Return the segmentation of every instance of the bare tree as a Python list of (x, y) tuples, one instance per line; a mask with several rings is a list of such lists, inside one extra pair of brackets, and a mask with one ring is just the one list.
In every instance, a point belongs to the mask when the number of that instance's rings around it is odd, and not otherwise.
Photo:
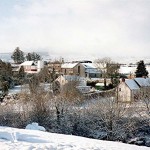
[[(103, 139), (112, 140), (119, 140), (124, 141), (130, 133), (132, 134), (135, 129), (135, 121), (133, 115), (133, 106), (126, 103), (118, 103), (116, 98), (112, 97), (106, 97), (104, 98), (98, 98), (98, 100), (93, 103), (90, 103), (88, 108), (86, 109), (91, 113), (92, 113), (93, 122), (95, 117), (96, 121), (97, 120), (96, 124), (94, 123), (96, 127), (97, 125), (97, 132), (101, 132), (101, 134), (104, 134), (105, 132), (105, 138)], [(90, 116), (89, 114), (88, 116)]]
[(138, 113), (139, 114), (141, 115), (139, 116), (146, 116), (144, 117), (148, 116), (149, 118), (150, 114), (150, 90), (149, 86), (145, 87), (141, 87), (140, 92), (136, 94), (135, 94), (137, 106), (139, 108)]
[(111, 58), (107, 57), (102, 58), (100, 60), (100, 58), (95, 60), (94, 63), (96, 64), (97, 68), (102, 70), (103, 72), (103, 76), (104, 78), (107, 77), (107, 64), (111, 64), (112, 61)]
[(104, 85), (105, 89), (106, 87), (106, 78), (111, 78), (112, 85), (113, 84), (117, 84), (117, 78), (119, 74), (119, 70), (120, 66), (119, 64), (111, 60), (111, 58), (107, 57), (105, 57), (101, 59), (98, 59), (94, 61), (97, 67), (98, 68), (102, 70), (103, 71)]
[(64, 114), (65, 113), (66, 113), (76, 105), (77, 105), (83, 101), (83, 98), (81, 94), (77, 88), (76, 89), (77, 83), (76, 81), (70, 81), (62, 87), (60, 87), (60, 89), (59, 93), (56, 94), (55, 99), (55, 104), (54, 102), (55, 106), (57, 119), (57, 121), (60, 126), (60, 120), (63, 118)]

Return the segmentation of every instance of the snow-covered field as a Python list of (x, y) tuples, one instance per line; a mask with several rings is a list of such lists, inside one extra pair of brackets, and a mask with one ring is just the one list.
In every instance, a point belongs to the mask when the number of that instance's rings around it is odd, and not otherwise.
[(21, 129), (6, 127), (0, 127), (0, 150), (149, 150), (150, 148), (141, 146), (132, 145), (116, 142), (105, 141), (99, 140), (89, 139), (87, 138), (74, 136), (70, 135), (66, 135), (51, 133), (40, 131), (25, 129)]

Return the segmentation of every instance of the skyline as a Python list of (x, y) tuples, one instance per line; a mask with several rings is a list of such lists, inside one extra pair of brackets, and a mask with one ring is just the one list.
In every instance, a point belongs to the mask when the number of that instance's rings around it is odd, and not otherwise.
[(1, 18), (0, 27), (0, 41), (1, 39), (0, 49), (0, 53), (11, 52), (18, 46), (23, 51), (27, 52), (36, 51), (34, 52), (43, 51), (49, 51), (49, 54), (63, 56), (89, 56), (97, 58), (100, 57), (112, 57), (116, 56), (121, 57), (146, 57), (150, 56), (149, 52), (150, 42), (149, 44), (150, 20), (149, 22), (150, 14), (150, 1), (148, 0), (99, 0), (25, 0), (2, 0), (0, 3), (0, 20)]

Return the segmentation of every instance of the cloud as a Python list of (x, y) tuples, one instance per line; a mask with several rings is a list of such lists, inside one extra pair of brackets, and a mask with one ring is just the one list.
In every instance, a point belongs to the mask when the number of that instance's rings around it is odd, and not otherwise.
[(17, 3), (13, 4), (12, 7), (14, 13), (8, 17), (4, 18), (0, 25), (0, 40), (2, 41), (0, 46), (0, 50), (8, 51), (12, 51), (18, 45), (22, 50), (26, 51), (47, 50), (51, 53), (64, 56), (69, 55), (91, 55), (96, 57), (109, 56), (121, 56), (125, 55), (132, 56), (147, 56), (149, 53), (149, 46), (150, 48), (149, 39), (149, 23), (150, 11), (149, 13), (150, 5), (150, 1), (146, 0), (142, 1), (138, 0), (91, 0), (31, 0), (33, 1), (27, 0), (25, 4)]

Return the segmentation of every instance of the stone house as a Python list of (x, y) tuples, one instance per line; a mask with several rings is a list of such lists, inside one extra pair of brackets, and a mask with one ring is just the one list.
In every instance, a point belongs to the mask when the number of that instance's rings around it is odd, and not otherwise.
[(48, 67), (50, 71), (53, 71), (54, 70), (56, 74), (61, 74), (61, 64), (63, 63), (57, 62), (50, 62), (49, 64), (48, 62)]
[(100, 78), (102, 76), (102, 72), (95, 67), (97, 66), (94, 66), (94, 64), (90, 62), (85, 62), (84, 61), (80, 62), (68, 63), (62, 64), (61, 69), (62, 74), (67, 75), (77, 75), (81, 77), (96, 78)]
[(79, 63), (65, 63), (61, 65), (61, 73), (64, 75), (78, 75), (80, 70)]
[(126, 102), (130, 102), (139, 100), (143, 98), (143, 96), (146, 96), (146, 93), (150, 91), (150, 78), (133, 78), (135, 79), (130, 79), (122, 80), (118, 86), (116, 90), (117, 96), (118, 101)]

